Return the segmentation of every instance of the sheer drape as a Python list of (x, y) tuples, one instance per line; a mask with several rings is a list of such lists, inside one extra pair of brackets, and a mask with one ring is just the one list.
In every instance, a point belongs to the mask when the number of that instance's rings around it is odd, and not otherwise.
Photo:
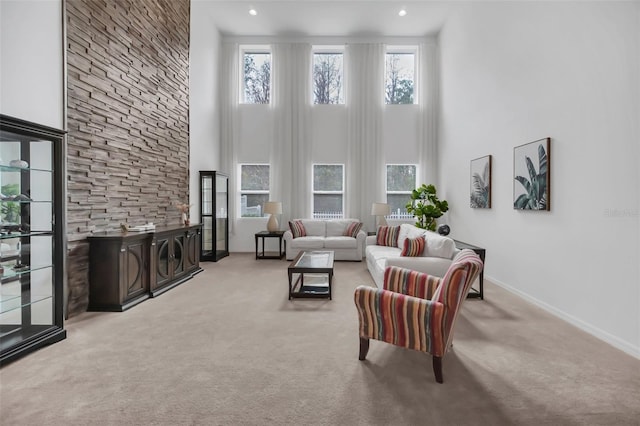
[(230, 200), (228, 208), (229, 232), (235, 234), (236, 222), (236, 190), (237, 186), (236, 159), (236, 148), (238, 144), (239, 100), (239, 45), (235, 43), (223, 43), (222, 47), (220, 80), (221, 118), (221, 158), (220, 169), (229, 173), (229, 192)]
[(311, 216), (311, 163), (309, 122), (311, 102), (310, 97), (311, 55), (311, 45), (306, 43), (280, 43), (272, 46), (272, 79), (273, 83), (272, 98), (272, 106), (274, 110), (274, 142), (270, 160), (271, 199), (283, 202), (283, 213), (280, 223), (285, 223), (292, 218), (305, 218)]
[(348, 77), (347, 97), (348, 123), (348, 154), (346, 172), (347, 189), (346, 210), (346, 217), (360, 218), (370, 230), (375, 228), (374, 218), (370, 215), (372, 202), (380, 202), (385, 200), (384, 163), (382, 140), (382, 112), (384, 99), (383, 94), (384, 65), (385, 49), (383, 44), (374, 43), (370, 44), (350, 44), (345, 48)]
[(420, 107), (418, 152), (419, 160), (420, 175), (421, 182), (417, 183), (437, 184), (438, 173), (437, 166), (437, 104), (439, 95), (438, 86), (439, 82), (437, 56), (437, 47), (435, 42), (426, 42), (419, 45), (420, 71), (420, 86), (419, 101)]

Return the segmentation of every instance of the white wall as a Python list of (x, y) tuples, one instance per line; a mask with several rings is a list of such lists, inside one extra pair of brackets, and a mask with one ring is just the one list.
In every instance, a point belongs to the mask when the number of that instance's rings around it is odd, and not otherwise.
[(0, 2), (0, 113), (60, 129), (63, 129), (63, 54), (62, 5), (61, 0), (23, 0), (19, 1), (4, 0)]
[[(640, 356), (639, 192), (639, 143), (640, 7), (638, 2), (481, 2), (463, 4), (447, 22), (440, 36), (441, 63), (440, 168), (443, 195), (451, 205), (449, 217), (453, 237), (487, 247), (487, 278), (526, 297), (584, 329), (634, 355)], [(513, 211), (513, 146), (551, 136), (551, 212)], [(469, 209), (469, 160), (489, 154), (493, 155), (492, 209), (486, 210)]]

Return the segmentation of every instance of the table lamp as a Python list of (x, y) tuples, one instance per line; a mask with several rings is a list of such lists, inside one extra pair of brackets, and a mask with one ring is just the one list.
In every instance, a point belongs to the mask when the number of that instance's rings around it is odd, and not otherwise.
[(279, 230), (279, 225), (277, 220), (276, 215), (282, 214), (282, 203), (277, 201), (267, 201), (264, 206), (264, 210), (263, 210), (265, 214), (271, 214), (267, 224), (267, 230), (270, 232), (274, 232)]
[(390, 214), (390, 208), (389, 204), (383, 203), (372, 203), (371, 214), (376, 216), (376, 221), (377, 223), (376, 228), (380, 226), (387, 226), (387, 224), (385, 216)]

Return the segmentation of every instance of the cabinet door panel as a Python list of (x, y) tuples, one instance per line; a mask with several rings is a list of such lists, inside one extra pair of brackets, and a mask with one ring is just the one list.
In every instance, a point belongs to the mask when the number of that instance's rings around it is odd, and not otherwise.
[(146, 244), (142, 243), (133, 244), (126, 247), (124, 262), (123, 267), (125, 271), (124, 282), (124, 294), (127, 299), (134, 297), (142, 293), (146, 292), (145, 274), (143, 273), (145, 268), (145, 260)]

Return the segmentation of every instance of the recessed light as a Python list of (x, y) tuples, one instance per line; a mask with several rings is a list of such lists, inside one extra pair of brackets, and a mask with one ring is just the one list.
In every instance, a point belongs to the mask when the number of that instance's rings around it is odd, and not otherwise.
[(402, 17), (406, 15), (407, 13), (406, 9), (402, 8), (404, 9), (401, 9), (398, 13), (399, 16)]
[(249, 11), (249, 14), (253, 16), (256, 16), (257, 15), (257, 11), (255, 9), (251, 8)]

